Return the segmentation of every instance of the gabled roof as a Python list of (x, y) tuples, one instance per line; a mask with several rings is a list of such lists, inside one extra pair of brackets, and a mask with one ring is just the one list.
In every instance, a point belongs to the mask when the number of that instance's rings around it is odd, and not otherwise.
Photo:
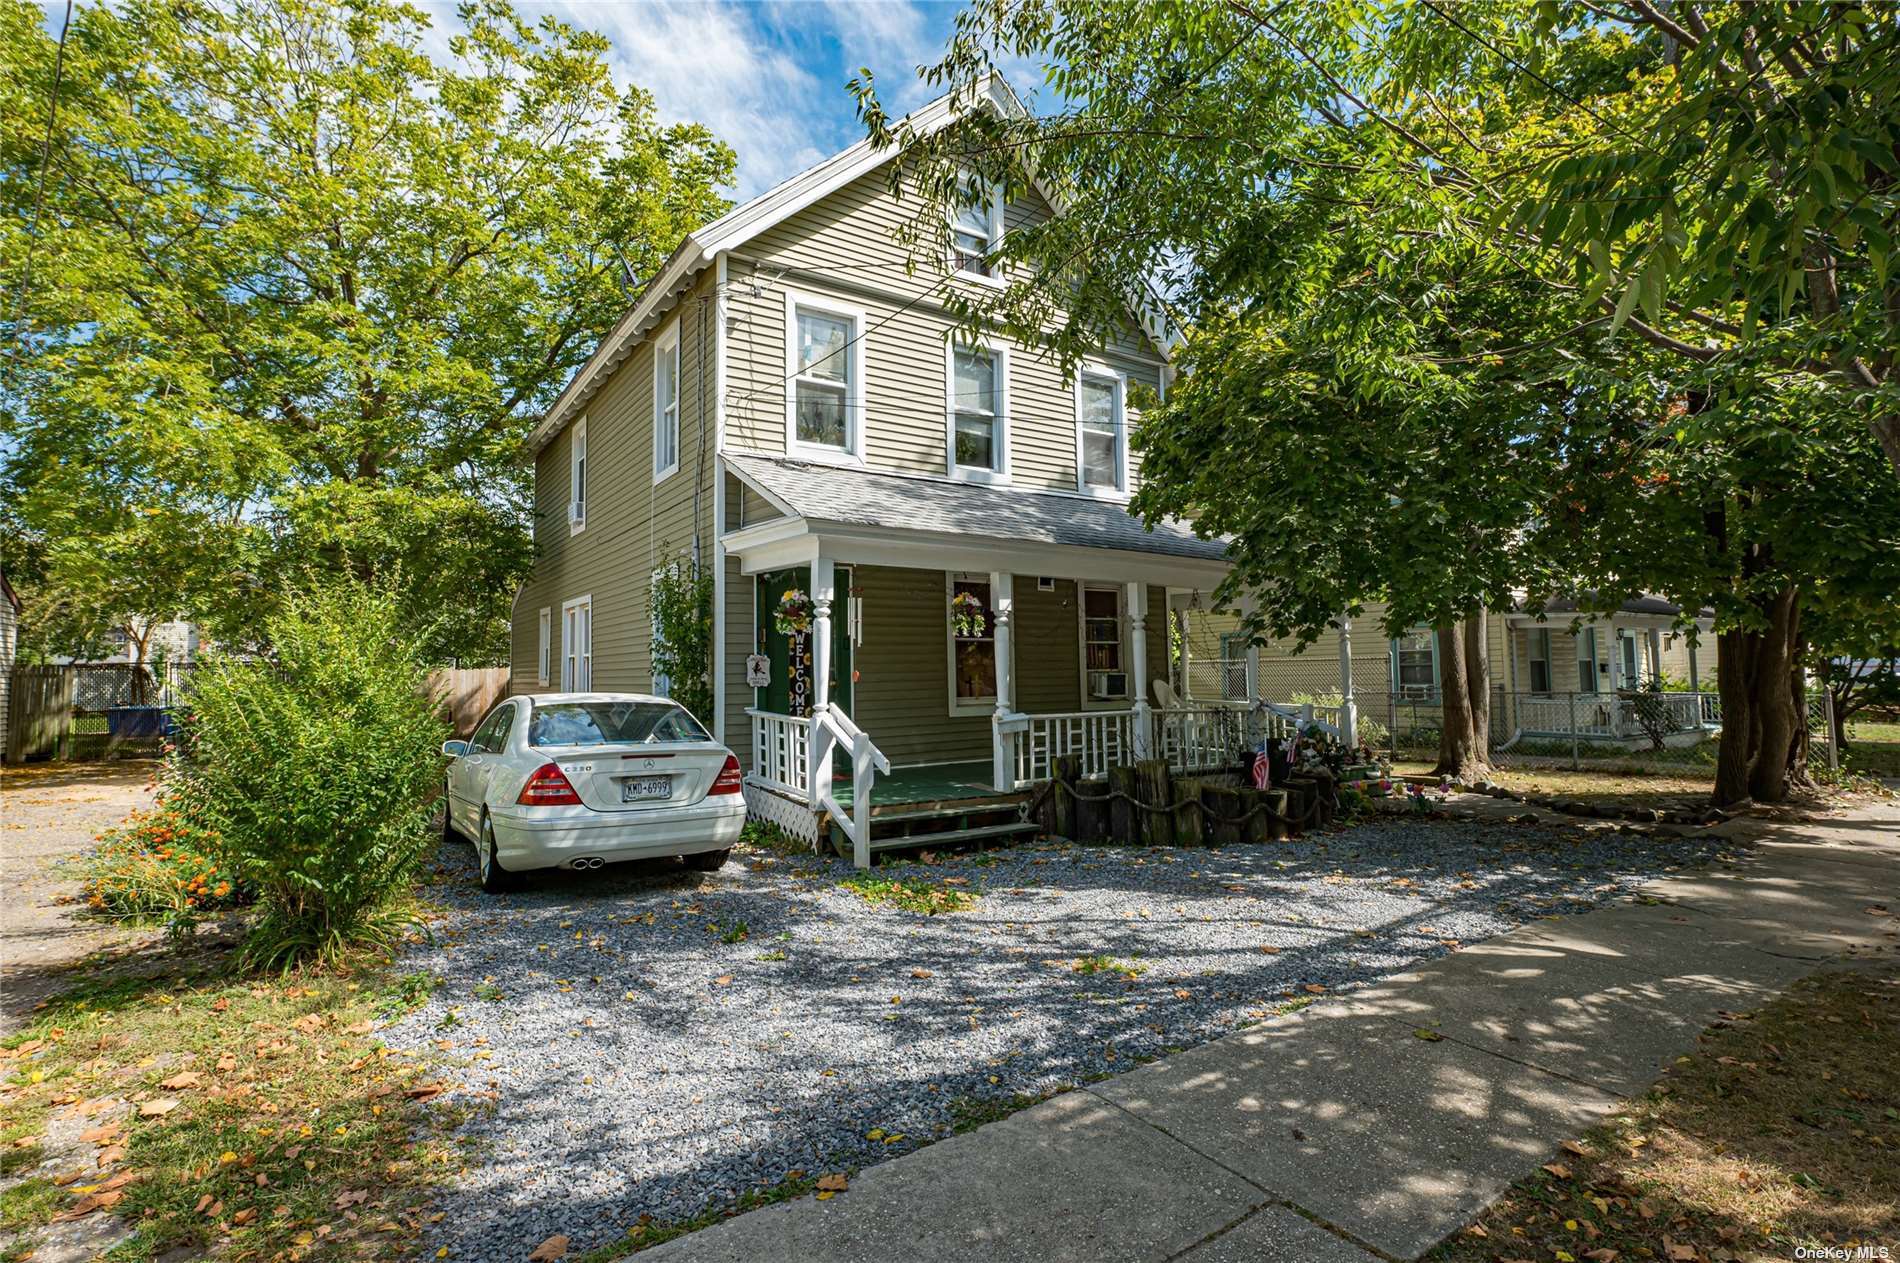
[(727, 467), (788, 515), (818, 522), (981, 537), (997, 540), (1119, 550), (1215, 562), (1226, 560), (1224, 541), (1197, 537), (1185, 523), (1166, 519), (1151, 529), (1118, 502), (1086, 496), (986, 484), (741, 453), (726, 454)]
[[(632, 309), (617, 322), (528, 435), (526, 445), (537, 452), (577, 413), (610, 373), (669, 309), (679, 292), (722, 252), (735, 249), (893, 159), (900, 151), (897, 145), (877, 149), (867, 137), (687, 235), (643, 290)], [(908, 114), (904, 121), (914, 132), (929, 134), (951, 124), (958, 114), (948, 93)], [(1021, 115), (1025, 108), (1001, 77), (992, 73), (984, 79), (977, 104), (1007, 115)], [(1166, 354), (1169, 342), (1148, 316), (1134, 310), (1145, 331)], [(1031, 184), (1060, 213), (1059, 197), (1032, 177)]]

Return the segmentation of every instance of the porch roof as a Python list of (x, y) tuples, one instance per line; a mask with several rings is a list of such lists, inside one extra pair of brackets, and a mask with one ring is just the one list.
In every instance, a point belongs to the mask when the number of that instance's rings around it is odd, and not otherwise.
[(730, 452), (725, 459), (733, 472), (792, 516), (816, 522), (945, 536), (964, 536), (994, 544), (1023, 543), (1119, 551), (1179, 558), (1197, 562), (1224, 563), (1227, 548), (1222, 540), (1198, 538), (1184, 522), (1164, 520), (1151, 529), (1116, 500), (978, 483)]

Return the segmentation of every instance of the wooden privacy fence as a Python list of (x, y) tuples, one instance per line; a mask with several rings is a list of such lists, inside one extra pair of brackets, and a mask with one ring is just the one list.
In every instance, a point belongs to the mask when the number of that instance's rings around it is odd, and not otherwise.
[[(117, 663), (17, 667), (10, 672), (3, 757), (12, 764), (40, 758), (95, 759), (122, 756), (150, 757), (161, 754), (165, 737), (160, 712), (188, 699), (192, 663), (154, 663), (140, 669)], [(478, 722), (508, 692), (510, 672), (506, 667), (488, 668), (443, 668), (430, 672), (425, 689), (457, 736), (466, 737)]]
[(510, 670), (506, 667), (487, 668), (442, 668), (430, 672), (427, 688), (430, 696), (437, 701), (439, 712), (451, 722), (456, 737), (466, 738), (487, 712), (509, 692)]

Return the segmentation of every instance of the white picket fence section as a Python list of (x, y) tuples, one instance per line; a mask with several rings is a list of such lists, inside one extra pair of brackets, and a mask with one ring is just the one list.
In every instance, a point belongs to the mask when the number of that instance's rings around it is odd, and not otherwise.
[(752, 781), (770, 788), (779, 790), (807, 802), (810, 796), (810, 763), (811, 719), (747, 708), (752, 721)]

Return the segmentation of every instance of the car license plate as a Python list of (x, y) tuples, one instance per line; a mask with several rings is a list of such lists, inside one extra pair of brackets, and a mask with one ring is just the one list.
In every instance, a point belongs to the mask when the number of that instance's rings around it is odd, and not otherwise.
[(625, 779), (621, 783), (622, 802), (656, 799), (666, 799), (671, 797), (673, 781), (672, 776), (656, 776)]

